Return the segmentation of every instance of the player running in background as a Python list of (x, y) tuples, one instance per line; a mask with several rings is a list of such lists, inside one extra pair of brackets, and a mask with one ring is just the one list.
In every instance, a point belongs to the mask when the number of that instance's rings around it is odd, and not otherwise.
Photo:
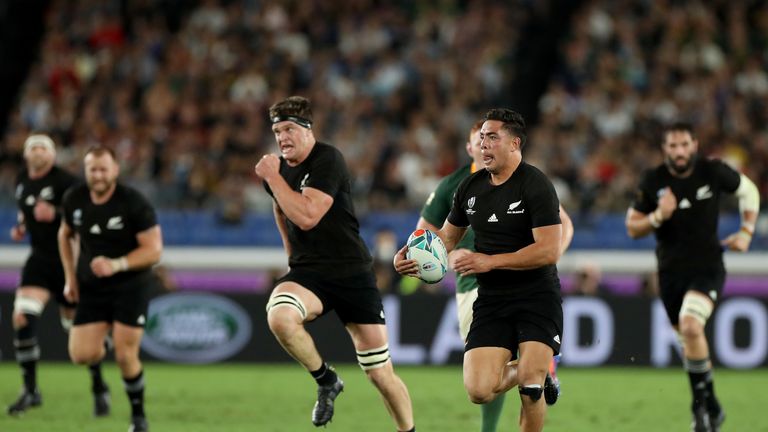
[[(416, 228), (429, 229), (437, 233), (450, 212), (454, 193), (461, 182), (479, 169), (483, 169), (483, 156), (481, 150), (480, 131), (484, 121), (480, 120), (472, 126), (465, 147), (472, 162), (458, 169), (441, 180), (435, 191), (430, 195), (421, 211), (421, 215)], [(472, 319), (472, 307), (477, 296), (478, 288), (476, 275), (459, 275), (456, 279), (456, 295), (459, 330), (462, 340), (466, 341)], [(502, 410), (506, 393), (501, 393), (494, 400), (481, 405), (482, 421), (481, 432), (495, 432)], [(556, 369), (556, 361), (554, 357), (546, 380), (544, 397), (548, 405), (555, 403), (559, 394), (559, 382), (554, 374)], [(573, 224), (561, 205), (560, 214), (563, 226), (563, 233), (561, 241), (561, 254), (567, 249), (573, 236)], [(463, 249), (474, 251), (474, 232), (468, 227), (466, 234), (449, 255), (450, 263)]]
[[(19, 415), (30, 408), (42, 405), (42, 397), (37, 384), (36, 366), (41, 354), (37, 339), (39, 317), (51, 297), (58, 301), (62, 328), (69, 333), (75, 313), (75, 304), (68, 301), (63, 294), (65, 280), (58, 249), (57, 234), (61, 220), (59, 208), (65, 191), (79, 179), (55, 165), (56, 152), (53, 140), (45, 134), (31, 134), (24, 143), (24, 158), (27, 166), (17, 176), (15, 196), (19, 210), (18, 224), (11, 229), (10, 235), (13, 240), (19, 242), (29, 233), (31, 252), (24, 266), (14, 302), (13, 323), (15, 334), (16, 357), (22, 371), (24, 388), (18, 399), (6, 409), (10, 415)], [(92, 390), (94, 398), (94, 416), (108, 416), (110, 409), (108, 388), (102, 377), (101, 362), (89, 366), (92, 382)]]
[[(267, 304), (268, 323), (272, 332), (286, 351), (308, 370), (318, 385), (317, 401), (312, 412), (312, 421), (317, 427), (327, 424), (333, 416), (335, 399), (345, 386), (332, 367), (325, 364), (304, 325), (333, 309), (351, 336), (360, 366), (380, 393), (389, 412), (399, 431), (415, 431), (410, 397), (406, 386), (394, 372), (388, 349), (388, 341), (382, 304), (372, 267), (372, 258), (359, 233), (359, 223), (355, 216), (350, 193), (351, 183), (344, 157), (335, 147), (316, 141), (312, 128), (312, 112), (307, 98), (293, 96), (275, 104), (268, 111), (281, 156), (267, 154), (255, 165), (255, 172), (264, 180), (266, 189), (274, 199), (274, 216), (289, 259), (290, 272), (279, 280)], [(361, 424), (360, 429), (372, 428)]]
[[(526, 137), (525, 121), (520, 114), (508, 109), (493, 109), (487, 112), (480, 133), (484, 170), (479, 170), (465, 179), (457, 189), (451, 210), (439, 233), (449, 253), (455, 248), (470, 225), (474, 231), (476, 252), (461, 249), (453, 259), (453, 270), (462, 275), (477, 275), (478, 297), (473, 304), (473, 318), (467, 338), (464, 357), (464, 385), (471, 401), (480, 404), (487, 403), (516, 386), (522, 403), (519, 426), (522, 431), (533, 432), (543, 430), (546, 405), (542, 398), (547, 372), (553, 356), (559, 353), (562, 335), (562, 302), (556, 264), (561, 252), (562, 227), (557, 196), (551, 183), (541, 171), (521, 160)], [(407, 245), (398, 251), (393, 261), (396, 270), (403, 275), (418, 275), (418, 262), (405, 259)], [(518, 365), (510, 364), (517, 357)]]
[[(691, 126), (683, 123), (676, 123), (665, 128), (661, 147), (664, 154), (664, 163), (646, 172), (641, 180), (634, 202), (628, 211), (626, 222), (627, 233), (633, 238), (640, 238), (654, 232), (657, 240), (656, 254), (657, 258), (660, 294), (671, 324), (677, 333), (683, 349), (684, 367), (688, 374), (692, 393), (693, 431), (698, 432), (718, 431), (726, 416), (715, 395), (709, 349), (704, 329), (722, 292), (726, 273), (722, 255), (724, 247), (739, 252), (746, 252), (750, 246), (759, 210), (759, 191), (751, 180), (720, 161), (699, 157), (698, 144)], [(720, 198), (723, 193), (735, 194), (738, 199), (741, 216), (741, 229), (721, 242), (717, 238)]]
[[(87, 185), (72, 187), (63, 199), (63, 219), (58, 235), (60, 252), (66, 279), (65, 295), (72, 301), (79, 301), (69, 342), (69, 353), (73, 362), (79, 364), (96, 364), (105, 356), (103, 341), (111, 327), (114, 343), (115, 357), (131, 407), (131, 423), (128, 432), (143, 432), (149, 430), (144, 409), (144, 376), (139, 354), (150, 294), (158, 282), (150, 267), (159, 262), (163, 249), (161, 232), (154, 209), (138, 191), (118, 183), (119, 166), (111, 149), (99, 146), (88, 149), (84, 161)], [(79, 239), (79, 250), (75, 251), (74, 237)]]

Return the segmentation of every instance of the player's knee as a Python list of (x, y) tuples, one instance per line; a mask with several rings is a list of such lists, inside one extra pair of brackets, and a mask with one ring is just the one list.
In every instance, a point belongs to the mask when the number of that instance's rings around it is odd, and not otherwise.
[(131, 350), (125, 350), (115, 349), (115, 361), (121, 370), (130, 369), (138, 360), (138, 355)]
[(29, 323), (28, 316), (39, 317), (42, 313), (44, 307), (44, 303), (36, 298), (17, 296), (14, 302), (14, 306), (12, 318), (14, 329), (20, 329), (26, 327)]
[(542, 385), (538, 384), (528, 384), (519, 386), (519, 393), (524, 403), (526, 399), (534, 403), (538, 402), (543, 394), (543, 389)]
[(523, 383), (543, 383), (548, 370), (546, 366), (542, 365), (533, 366), (529, 365), (522, 367), (518, 366), (517, 373), (518, 378), (518, 382)]
[(100, 350), (86, 349), (75, 347), (70, 347), (69, 352), (71, 361), (75, 364), (80, 365), (88, 365), (96, 363), (100, 361), (103, 356), (103, 354)]
[(483, 404), (491, 402), (494, 398), (493, 389), (488, 385), (484, 385), (476, 381), (470, 381), (465, 379), (464, 383), (467, 394), (471, 402), (477, 404)]
[(286, 292), (273, 293), (266, 306), (267, 317), (269, 326), (272, 332), (277, 335), (282, 334), (289, 334), (297, 329), (307, 316), (306, 308), (300, 297), (292, 293)]
[(680, 316), (679, 325), (679, 332), (683, 339), (684, 340), (697, 338), (703, 335), (704, 331), (704, 325), (699, 318), (689, 315), (684, 314)]

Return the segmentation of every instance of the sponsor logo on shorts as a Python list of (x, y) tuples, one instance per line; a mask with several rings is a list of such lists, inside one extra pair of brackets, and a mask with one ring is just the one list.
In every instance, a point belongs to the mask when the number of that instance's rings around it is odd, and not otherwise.
[(212, 294), (175, 293), (156, 298), (150, 303), (142, 346), (149, 354), (164, 360), (182, 363), (207, 363), (221, 361), (233, 356), (242, 350), (251, 338), (252, 326), (250, 317), (242, 307), (228, 298)]
[(561, 343), (560, 337), (559, 335), (555, 335), (553, 338), (554, 341), (559, 344)]

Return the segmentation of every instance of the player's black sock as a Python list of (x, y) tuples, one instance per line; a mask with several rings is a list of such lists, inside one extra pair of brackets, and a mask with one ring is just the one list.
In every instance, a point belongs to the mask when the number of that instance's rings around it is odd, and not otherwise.
[(711, 370), (709, 364), (709, 358), (695, 360), (685, 358), (685, 367), (688, 372), (690, 384), (693, 396), (692, 410), (694, 410), (706, 404), (708, 396), (707, 381), (711, 379)]
[(721, 411), (721, 407), (715, 395), (714, 388), (714, 384), (713, 375), (711, 371), (707, 374), (706, 384), (707, 394), (707, 408), (708, 412), (713, 413), (718, 413)]
[(36, 336), (38, 316), (31, 314), (24, 314), (26, 322), (25, 326), (15, 330), (15, 338), (14, 343), (16, 350), (16, 358), (21, 368), (25, 390), (28, 392), (33, 392), (37, 389), (36, 378), (36, 364), (40, 357), (40, 351)]
[(333, 384), (337, 379), (337, 375), (333, 369), (323, 362), (321, 366), (318, 370), (314, 371), (310, 371), (310, 373), (315, 380), (318, 385), (325, 386)]
[(103, 393), (107, 388), (106, 384), (103, 379), (101, 367), (101, 362), (89, 365), (89, 371), (91, 376), (92, 382), (92, 393)]
[(406, 431), (402, 431), (405, 432), (416, 432), (416, 428), (414, 424), (414, 427)]
[(144, 408), (144, 386), (143, 371), (140, 371), (136, 377), (132, 378), (127, 378), (123, 377), (126, 392), (128, 396), (131, 405), (132, 417), (145, 417)]

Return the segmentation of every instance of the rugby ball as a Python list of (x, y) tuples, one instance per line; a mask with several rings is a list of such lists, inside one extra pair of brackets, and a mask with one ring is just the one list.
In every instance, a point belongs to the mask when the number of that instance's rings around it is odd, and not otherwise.
[(441, 281), (447, 271), (448, 265), (447, 251), (442, 241), (437, 234), (429, 230), (421, 229), (416, 229), (409, 237), (407, 243), (408, 248), (406, 254), (406, 258), (416, 260), (419, 265), (419, 278), (428, 283), (435, 283)]

